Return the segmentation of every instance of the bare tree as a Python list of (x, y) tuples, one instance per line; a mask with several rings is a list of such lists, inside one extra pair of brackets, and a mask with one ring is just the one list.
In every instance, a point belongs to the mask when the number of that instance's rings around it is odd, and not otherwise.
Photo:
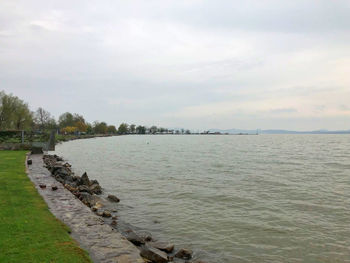
[(54, 119), (49, 112), (40, 107), (39, 107), (35, 113), (35, 122), (39, 127), (42, 130), (48, 128), (54, 128), (51, 126), (55, 126), (55, 124), (56, 124)]

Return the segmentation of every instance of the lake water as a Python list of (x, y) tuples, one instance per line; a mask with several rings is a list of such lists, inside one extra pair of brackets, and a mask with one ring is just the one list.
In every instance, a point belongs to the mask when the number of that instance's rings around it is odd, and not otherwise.
[(118, 210), (119, 218), (151, 233), (158, 239), (172, 242), (178, 247), (187, 247), (195, 251), (195, 256), (212, 263), (255, 262), (350, 262), (350, 135), (280, 135), (236, 136), (186, 135), (142, 136), (123, 136), (72, 141), (57, 146), (56, 153), (65, 157), (72, 165), (78, 175), (86, 171), (91, 178), (98, 180), (106, 192), (117, 195), (121, 200)]

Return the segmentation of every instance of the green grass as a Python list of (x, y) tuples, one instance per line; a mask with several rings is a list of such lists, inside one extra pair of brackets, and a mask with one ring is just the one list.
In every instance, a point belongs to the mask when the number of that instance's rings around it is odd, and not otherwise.
[(43, 199), (37, 192), (34, 186), (25, 173), (25, 151), (0, 151), (0, 262), (81, 262), (91, 262), (87, 253), (79, 247), (75, 241), (68, 234), (69, 228), (59, 221), (52, 215)]

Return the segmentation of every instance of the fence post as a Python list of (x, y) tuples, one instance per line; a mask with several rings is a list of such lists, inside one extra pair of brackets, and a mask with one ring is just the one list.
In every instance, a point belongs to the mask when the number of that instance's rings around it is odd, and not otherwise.
[(48, 150), (53, 151), (55, 150), (55, 132), (56, 134), (55, 130), (52, 130), (50, 134), (50, 137), (48, 143)]

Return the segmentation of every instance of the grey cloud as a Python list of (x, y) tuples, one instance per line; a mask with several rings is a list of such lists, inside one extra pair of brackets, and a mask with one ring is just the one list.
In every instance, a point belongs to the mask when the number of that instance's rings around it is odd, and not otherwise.
[(346, 105), (340, 105), (339, 108), (340, 110), (345, 111), (350, 111), (350, 106)]
[(275, 114), (276, 112), (276, 114), (285, 113), (293, 113), (298, 112), (298, 110), (294, 108), (281, 108), (277, 109), (273, 109), (268, 112)]
[(350, 19), (349, 17), (350, 5), (348, 1), (329, 1), (325, 0), (319, 1), (307, 1), (303, 0), (291, 1), (280, 1), (276, 0), (262, 1), (237, 1), (227, 0), (218, 2), (208, 1), (195, 2), (191, 8), (187, 8), (180, 4), (175, 8), (175, 12), (165, 12), (164, 17), (169, 15), (174, 19), (180, 18), (184, 21), (202, 27), (235, 28), (246, 30), (260, 31), (264, 30), (274, 32), (278, 31), (283, 32), (306, 32), (310, 33), (317, 32), (332, 32), (340, 30), (346, 31), (350, 31)]
[[(305, 99), (315, 111), (315, 105), (326, 105), (324, 112), (350, 98), (347, 92), (349, 81), (341, 74), (348, 69), (350, 61), (346, 59), (349, 52), (350, 31), (349, 1), (322, 1), (279, 1), (275, 0), (261, 1), (190, 1), (186, 0), (172, 1), (165, 0), (135, 1), (4, 1), (0, 3), (0, 89), (14, 93), (29, 102), (34, 108), (42, 106), (57, 116), (64, 111), (81, 112), (90, 121), (97, 119), (115, 123), (125, 121), (193, 128), (208, 128), (215, 124), (224, 128), (238, 127), (247, 128), (271, 128), (277, 119), (266, 119), (266, 112), (283, 115), (297, 113), (301, 121), (295, 120), (295, 129), (302, 129), (309, 125), (315, 125), (314, 130), (349, 121), (349, 116), (342, 116), (343, 122), (331, 120), (329, 116), (325, 117), (324, 127), (319, 127), (321, 122), (315, 121), (296, 105), (300, 99)], [(192, 106), (209, 105), (222, 102), (240, 105), (241, 110), (233, 117), (222, 116), (213, 109), (214, 122), (204, 117), (188, 119), (167, 116)], [(263, 104), (253, 117), (244, 111), (255, 103)], [(332, 101), (333, 105), (326, 104), (330, 93)], [(281, 100), (286, 101), (288, 105), (278, 105)], [(307, 117), (312, 123), (302, 121)], [(290, 125), (281, 120), (281, 125)]]

